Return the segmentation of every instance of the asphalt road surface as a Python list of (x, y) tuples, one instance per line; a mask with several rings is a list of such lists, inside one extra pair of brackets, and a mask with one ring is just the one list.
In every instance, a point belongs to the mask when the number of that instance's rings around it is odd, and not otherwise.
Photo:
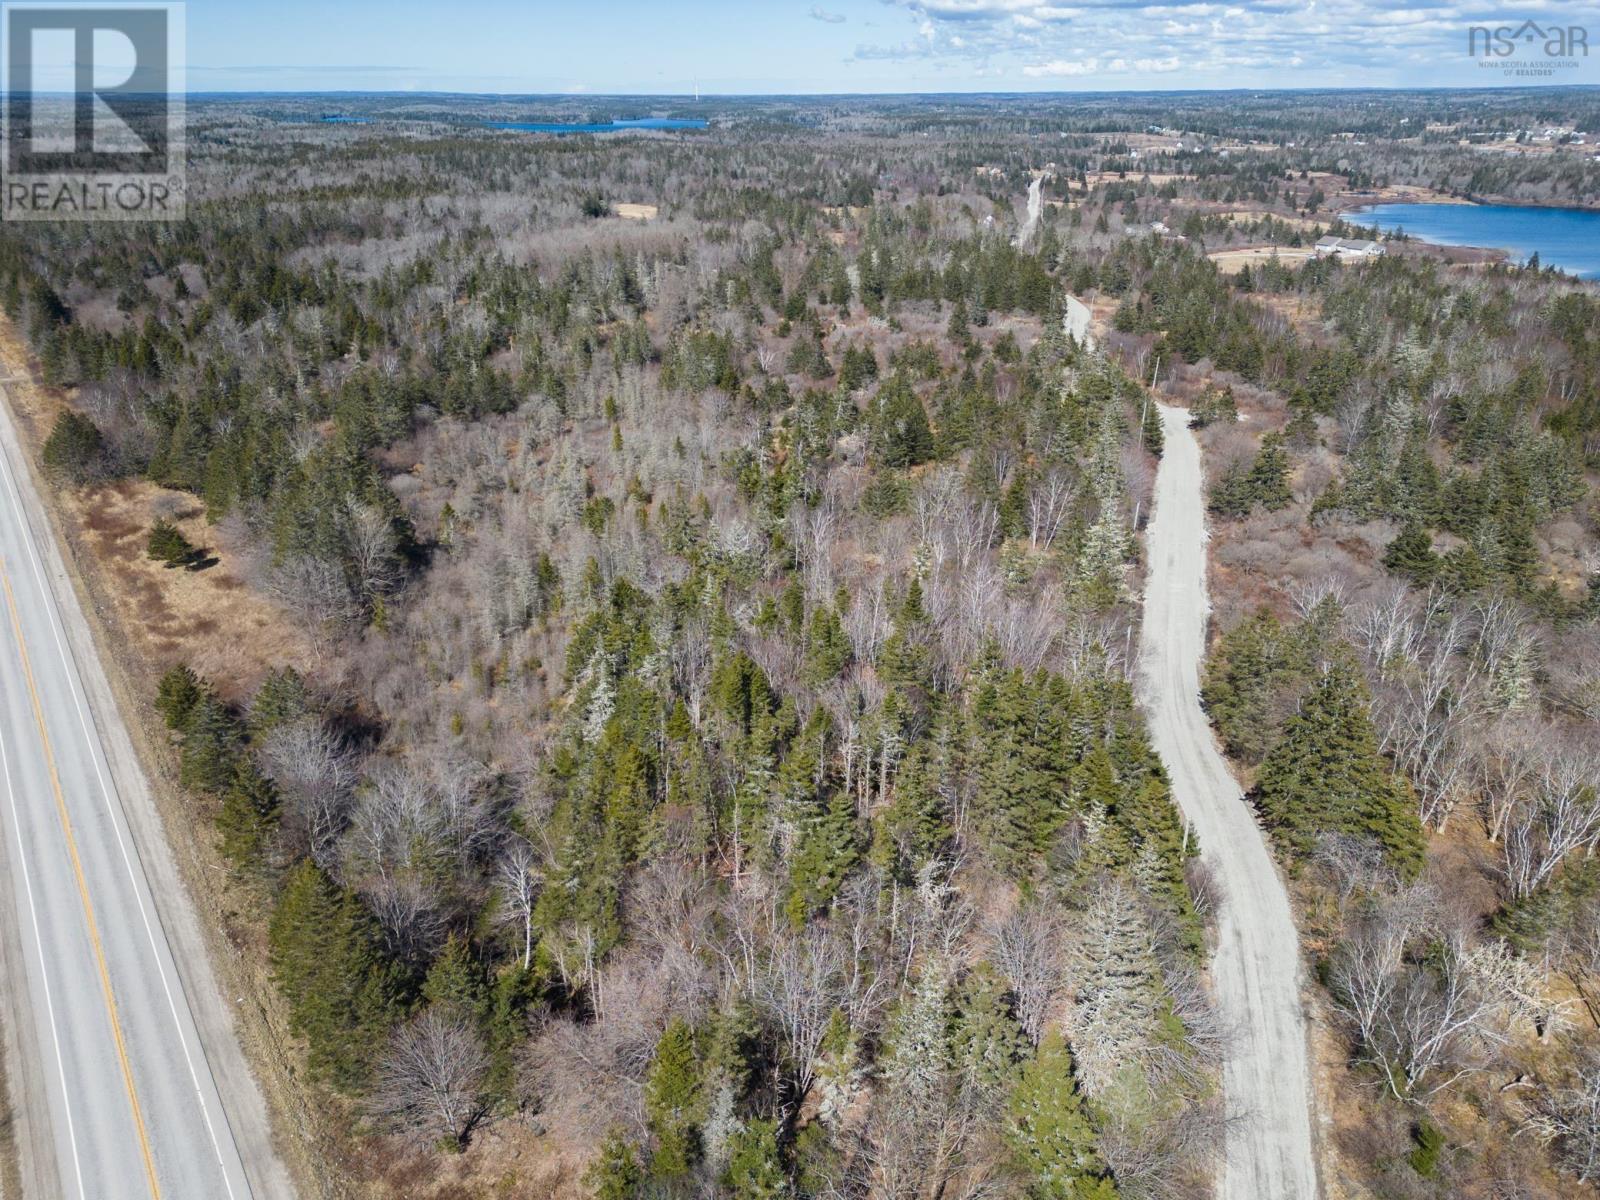
[(1154, 742), (1171, 778), (1175, 798), (1194, 829), (1222, 894), (1212, 971), (1216, 1002), (1234, 1034), (1224, 1065), (1225, 1106), (1229, 1119), (1223, 1175), (1217, 1195), (1225, 1200), (1311, 1200), (1319, 1194), (1312, 1146), (1305, 1018), (1301, 1002), (1298, 940), (1287, 895), (1260, 829), (1220, 753), (1199, 700), (1199, 666), (1204, 651), (1207, 610), (1205, 530), (1200, 451), (1184, 409), (1159, 405), (1165, 437), (1148, 540), (1149, 567), (1141, 642), (1142, 700), (1150, 718)]
[(150, 798), (23, 460), (5, 404), (0, 402), (0, 828), (0, 1016), (23, 1186), (26, 1200), (246, 1200), (291, 1195), (270, 1145), (265, 1108), (233, 1039), (230, 1014), (216, 991), (195, 918), (179, 883)]

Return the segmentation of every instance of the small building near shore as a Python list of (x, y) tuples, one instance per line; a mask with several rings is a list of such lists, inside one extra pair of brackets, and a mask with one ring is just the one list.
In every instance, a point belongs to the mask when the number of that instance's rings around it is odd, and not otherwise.
[(1363, 259), (1383, 256), (1387, 251), (1381, 242), (1364, 239), (1351, 239), (1326, 236), (1321, 238), (1315, 243), (1314, 252), (1317, 257), (1325, 257)]

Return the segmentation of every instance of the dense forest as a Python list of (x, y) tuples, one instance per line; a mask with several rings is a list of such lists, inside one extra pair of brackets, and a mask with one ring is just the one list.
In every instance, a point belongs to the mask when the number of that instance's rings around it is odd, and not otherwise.
[[(1179, 1197), (1208, 1195), (1220, 1139), (1219, 1066), (1230, 1038), (1206, 994), (1214, 895), (1135, 702), (1140, 539), (1163, 442), (1151, 395), (1190, 407), (1208, 454), (1216, 611), (1203, 700), (1292, 881), (1322, 1026), (1337, 1045), (1331, 1175), (1382, 1196), (1559, 1196), (1600, 1178), (1600, 942), (1599, 545), (1591, 484), (1600, 461), (1600, 297), (1538, 266), (1460, 270), (1412, 245), (1362, 267), (1325, 260), (1224, 271), (1206, 253), (1317, 209), (1311, 177), (1595, 203), (1593, 160), (1478, 160), (1454, 141), (1404, 147), (1401, 124), (1474, 119), (1495, 132), (1539, 120), (1537, 102), (1488, 115), (1461, 97), (1409, 96), (1357, 127), (1347, 99), (1305, 93), (1293, 105), (1149, 98), (996, 112), (986, 101), (706, 105), (707, 131), (565, 138), (480, 128), (528, 112), (508, 102), (356, 100), (357, 121), (324, 123), (311, 101), (199, 102), (191, 110), (190, 212), (179, 224), (14, 227), (0, 234), (0, 303), (69, 407), (50, 428), (42, 459), (63, 491), (143, 479), (204, 511), (205, 551), (166, 519), (149, 524), (147, 553), (179, 573), (221, 554), (314, 651), (254, 676), (207, 676), (176, 651), (150, 685), (187, 802), (239, 901), (235, 940), (264, 954), (304, 1071), (298, 1102), (337, 1129), (340, 1152), (314, 1186), (346, 1195)], [(1157, 125), (1199, 132), (1154, 182), (1128, 169), (1126, 135)], [(1023, 226), (1023, 190), (1045, 154), (1056, 172), (1039, 227)], [(1069, 293), (1107, 317), (1095, 348), (1063, 331)], [(538, 116), (611, 115), (575, 101)]]

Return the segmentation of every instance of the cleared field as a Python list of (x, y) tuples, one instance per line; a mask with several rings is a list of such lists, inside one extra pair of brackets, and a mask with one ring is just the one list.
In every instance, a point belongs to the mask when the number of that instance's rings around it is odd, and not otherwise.
[(616, 205), (616, 215), (626, 219), (646, 221), (656, 218), (659, 210), (657, 205), (650, 204), (622, 202)]
[(1247, 266), (1259, 265), (1275, 258), (1284, 266), (1298, 266), (1313, 257), (1313, 250), (1303, 247), (1251, 247), (1213, 252), (1207, 256), (1217, 264), (1220, 270), (1232, 272)]

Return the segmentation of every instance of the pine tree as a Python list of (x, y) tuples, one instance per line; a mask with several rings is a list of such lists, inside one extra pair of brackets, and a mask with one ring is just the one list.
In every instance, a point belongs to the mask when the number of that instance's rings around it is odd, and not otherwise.
[(1008, 1101), (1004, 1138), (1025, 1178), (1029, 1194), (1041, 1200), (1114, 1200), (1116, 1192), (1097, 1148), (1095, 1134), (1074, 1080), (1072, 1057), (1060, 1034), (1052, 1030), (1044, 1036), (1036, 1056), (1024, 1065), (1021, 1076)]
[(1253, 796), (1266, 821), (1286, 845), (1299, 852), (1309, 851), (1319, 833), (1342, 833), (1377, 838), (1394, 868), (1409, 877), (1423, 865), (1424, 847), (1417, 806), (1407, 784), (1395, 776), (1379, 753), (1370, 718), (1368, 691), (1357, 667), (1344, 654), (1338, 655), (1306, 696), (1298, 713), (1287, 722), (1281, 741), (1264, 760)]

